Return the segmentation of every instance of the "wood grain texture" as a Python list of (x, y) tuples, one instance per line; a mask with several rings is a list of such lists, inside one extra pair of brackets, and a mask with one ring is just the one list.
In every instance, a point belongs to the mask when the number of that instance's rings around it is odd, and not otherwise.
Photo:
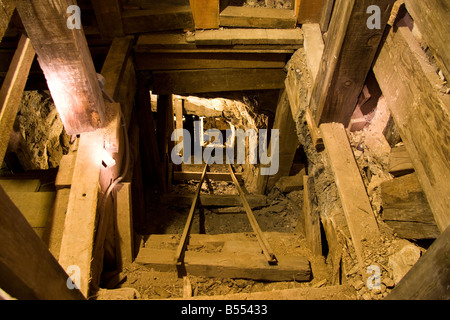
[(411, 159), (414, 168), (432, 211), (440, 231), (444, 231), (450, 223), (450, 215), (448, 211), (450, 204), (450, 150), (448, 142), (450, 138), (450, 96), (440, 93), (439, 89), (441, 82), (420, 46), (416, 41), (407, 26), (399, 25), (395, 30), (391, 30), (381, 51), (374, 67), (374, 72), (392, 115)]
[(92, 131), (103, 126), (106, 120), (105, 109), (103, 98), (98, 82), (96, 72), (88, 46), (83, 29), (70, 30), (67, 26), (67, 8), (71, 5), (76, 5), (76, 1), (70, 0), (53, 0), (49, 6), (49, 1), (41, 0), (31, 1), (19, 0), (15, 3), (27, 33), (37, 53), (40, 66), (43, 71), (54, 102), (66, 130), (67, 134), (77, 134)]

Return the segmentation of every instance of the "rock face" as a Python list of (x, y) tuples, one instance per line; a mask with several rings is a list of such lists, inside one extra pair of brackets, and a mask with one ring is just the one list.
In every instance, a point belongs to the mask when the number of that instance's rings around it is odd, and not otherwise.
[(14, 125), (14, 129), (10, 140), (9, 150), (16, 153), (22, 167), (26, 170), (44, 170), (58, 166), (62, 156), (68, 152), (70, 143), (70, 137), (66, 133), (55, 106), (49, 92), (41, 91), (32, 91), (24, 93)]

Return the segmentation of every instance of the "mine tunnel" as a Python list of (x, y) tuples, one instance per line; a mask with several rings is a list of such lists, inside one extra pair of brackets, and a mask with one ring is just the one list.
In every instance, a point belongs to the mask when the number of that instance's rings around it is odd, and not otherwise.
[(366, 1), (314, 0), (119, 0), (106, 1), (76, 0), (0, 0), (0, 157), (0, 300), (177, 300), (369, 300), (450, 299), (449, 243), (450, 203), (449, 110), (450, 26), (446, 1), (380, 0), (375, 6)]

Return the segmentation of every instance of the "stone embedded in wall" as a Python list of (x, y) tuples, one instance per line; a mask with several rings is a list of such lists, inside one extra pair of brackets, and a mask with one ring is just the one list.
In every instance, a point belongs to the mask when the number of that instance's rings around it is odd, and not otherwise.
[(15, 122), (9, 146), (9, 151), (16, 153), (22, 167), (26, 170), (44, 170), (57, 167), (63, 155), (68, 153), (70, 142), (70, 136), (66, 134), (64, 128), (49, 92), (45, 91), (26, 91), (23, 96)]

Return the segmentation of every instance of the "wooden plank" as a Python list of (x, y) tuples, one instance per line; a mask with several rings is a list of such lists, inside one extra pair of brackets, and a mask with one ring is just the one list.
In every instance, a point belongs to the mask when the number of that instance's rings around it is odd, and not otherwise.
[[(173, 178), (175, 181), (192, 180), (199, 180), (201, 177), (202, 172), (192, 172), (180, 171), (177, 171), (173, 172)], [(227, 173), (215, 172), (207, 172), (206, 174), (206, 178), (210, 180), (219, 181), (226, 181), (228, 182), (233, 181), (231, 176)], [(235, 173), (236, 177), (238, 180), (242, 180), (242, 174), (238, 173)]]
[(15, 8), (14, 4), (12, 0), (1, 0), (0, 3), (0, 43), (7, 29)]
[(304, 191), (303, 192), (303, 206), (302, 211), (304, 216), (305, 230), (305, 236), (309, 247), (313, 255), (318, 256), (322, 256), (322, 244), (320, 228), (320, 218), (318, 214), (314, 214), (312, 206), (312, 201), (315, 195), (311, 187), (313, 186), (313, 178), (306, 175), (303, 178)]
[(294, 29), (242, 29), (239, 28), (235, 29), (208, 30), (201, 32), (196, 32), (194, 37), (196, 46), (214, 46), (247, 45), (298, 45), (298, 49), (303, 43), (303, 34), (302, 30), (298, 28)]
[[(241, 204), (240, 197), (237, 195), (214, 195), (200, 194), (200, 201), (203, 206), (240, 206)], [(175, 194), (166, 194), (161, 197), (161, 203), (170, 205), (179, 206), (190, 206), (193, 200), (193, 195)], [(246, 195), (249, 204), (251, 208), (259, 207), (263, 207), (267, 205), (267, 200), (266, 196), (262, 195)]]
[(389, 157), (389, 173), (395, 176), (401, 176), (410, 173), (414, 172), (414, 168), (411, 159), (407, 150), (405, 146), (400, 146), (392, 148)]
[[(279, 261), (278, 265), (268, 265), (263, 255), (257, 254), (253, 255), (234, 253), (206, 253), (191, 251), (186, 251), (185, 255), (186, 269), (187, 273), (195, 276), (199, 276), (219, 278), (232, 278), (247, 279), (259, 281), (309, 281), (311, 277), (311, 271), (309, 262), (305, 257), (291, 256), (278, 256)], [(159, 271), (174, 271), (175, 267), (173, 263), (174, 250), (162, 250), (147, 248), (141, 248), (137, 258), (136, 262)]]
[(45, 228), (47, 223), (48, 217), (53, 206), (54, 201), (56, 196), (54, 192), (9, 192), (8, 195), (11, 200), (16, 206), (27, 220), (33, 228)]
[[(287, 90), (283, 90), (280, 97), (277, 107), (273, 125), (273, 129), (279, 130), (279, 143), (278, 147), (279, 169), (276, 174), (268, 176), (266, 192), (270, 192), (280, 178), (284, 176), (289, 176), (289, 175), (299, 143), (296, 130), (296, 124), (294, 121), (291, 111)], [(272, 148), (272, 141), (270, 143), (269, 149)]]
[(386, 224), (393, 228), (395, 233), (400, 237), (408, 239), (434, 239), (438, 237), (440, 232), (436, 225), (434, 218), (425, 196), (415, 173), (381, 183), (381, 193), (383, 209), (383, 213), (382, 217)]
[(396, 286), (386, 298), (388, 300), (450, 300), (450, 291), (447, 289), (450, 282), (450, 264), (447, 262), (450, 261), (450, 227), (447, 227), (445, 231), (438, 237), (425, 253)]
[(57, 110), (68, 134), (78, 134), (94, 130), (105, 125), (106, 117), (102, 93), (98, 84), (96, 72), (84, 33), (83, 29), (70, 30), (67, 26), (67, 15), (66, 11), (69, 6), (77, 3), (72, 0), (54, 0), (52, 6), (45, 0), (29, 1), (19, 0), (15, 3), (26, 31), (37, 53), (40, 66), (44, 73)]
[(295, 28), (297, 20), (293, 10), (276, 9), (266, 8), (255, 8), (243, 7), (229, 6), (220, 13), (220, 27), (233, 27), (256, 28), (279, 29), (288, 29)]
[(132, 198), (131, 183), (123, 183), (121, 187), (117, 192), (116, 201), (116, 223), (117, 227), (116, 229), (117, 245), (118, 245), (120, 266), (125, 266), (133, 262), (134, 256), (134, 239), (132, 205)]
[(253, 90), (259, 90), (280, 89), (284, 87), (285, 73), (282, 69), (210, 69), (206, 70), (157, 71), (153, 73), (154, 79), (153, 93), (158, 94), (187, 94), (213, 92)]
[(377, 3), (381, 10), (380, 22), (381, 29), (369, 29), (366, 25), (368, 16), (366, 12), (368, 7), (373, 4), (370, 0), (359, 1), (337, 0), (335, 6), (329, 29), (319, 72), (313, 90), (311, 101), (311, 110), (318, 124), (326, 122), (339, 122), (347, 126), (355, 108), (366, 78), (374, 59), (390, 14), (390, 9), (395, 0), (384, 0)]
[(65, 270), (70, 266), (75, 265), (80, 268), (80, 290), (85, 296), (89, 296), (91, 273), (91, 267), (93, 254), (94, 236), (96, 226), (100, 171), (102, 160), (101, 151), (103, 148), (103, 133), (101, 131), (88, 133), (81, 135), (77, 154), (65, 223), (64, 232), (62, 239), (59, 262)]
[(59, 167), (55, 182), (55, 186), (57, 190), (61, 189), (68, 188), (72, 185), (72, 181), (74, 169), (75, 165), (76, 155), (72, 154), (68, 154), (63, 156), (60, 161)]
[(311, 72), (312, 77), (314, 81), (317, 77), (320, 67), (320, 65), (324, 49), (324, 44), (319, 24), (303, 24), (302, 28), (304, 35), (304, 45), (306, 53), (307, 64)]
[(97, 0), (92, 2), (92, 6), (94, 10), (95, 15), (99, 30), (103, 39), (113, 40), (116, 37), (120, 37), (124, 36), (124, 31), (122, 23), (121, 10), (122, 12), (121, 4), (119, 0)]
[(450, 206), (450, 193), (449, 146), (447, 142), (450, 135), (450, 98), (438, 90), (441, 82), (432, 66), (428, 64), (426, 56), (407, 27), (399, 24), (396, 32), (390, 32), (374, 66), (374, 72), (392, 115), (411, 159), (440, 231), (444, 230), (450, 223), (450, 216), (447, 211)]
[(334, 175), (340, 198), (357, 257), (360, 270), (363, 277), (367, 277), (366, 272), (366, 247), (374, 243), (379, 240), (380, 234), (376, 220), (374, 216), (364, 183), (362, 179), (347, 136), (344, 125), (336, 123), (322, 124), (320, 127), (332, 170)]
[(431, 51), (436, 59), (436, 62), (443, 72), (447, 79), (450, 79), (450, 35), (444, 30), (450, 30), (450, 22), (448, 18), (450, 12), (450, 8), (448, 2), (444, 0), (432, 0), (425, 2), (418, 0), (405, 0), (406, 8), (414, 20), (414, 22), (418, 27)]
[(61, 189), (56, 192), (56, 197), (46, 225), (46, 227), (42, 237), (42, 240), (47, 244), (48, 248), (52, 254), (56, 259), (59, 259), (61, 245), (64, 229), (66, 214), (68, 206), (69, 201), (70, 189)]
[(3, 161), (8, 145), (15, 118), (17, 114), (30, 69), (35, 56), (35, 52), (30, 40), (23, 35), (20, 40), (7, 74), (0, 90), (0, 160)]
[(33, 299), (42, 300), (79, 300), (84, 299), (83, 295), (77, 290), (68, 290), (67, 283), (68, 276), (32, 229), (29, 224), (1, 187), (0, 188), (0, 200), (2, 204), (0, 207), (0, 242), (7, 245), (0, 246), (0, 287), (15, 298), (23, 300)]
[(298, 24), (313, 23), (318, 23), (321, 21), (325, 5), (327, 0), (299, 0), (298, 19)]
[(192, 29), (195, 27), (191, 9), (190, 6), (184, 6), (182, 7), (156, 7), (151, 10), (127, 10), (123, 11), (122, 16), (123, 25), (125, 34), (130, 34), (150, 32), (186, 29)]
[(196, 29), (214, 29), (219, 28), (219, 12), (220, 0), (190, 0), (190, 5), (191, 7)]
[(140, 70), (177, 70), (200, 69), (224, 69), (243, 68), (248, 69), (259, 68), (263, 68), (267, 69), (271, 68), (280, 69), (284, 67), (286, 62), (287, 54), (254, 54), (232, 53), (143, 53), (137, 53), (136, 58), (137, 68)]
[(116, 100), (120, 89), (120, 82), (125, 71), (126, 63), (131, 52), (133, 42), (134, 38), (130, 36), (126, 37), (118, 37), (114, 38), (111, 45), (101, 71), (102, 76), (107, 80), (104, 87), (105, 92), (113, 99)]
[(38, 192), (41, 185), (41, 184), (40, 180), (36, 179), (30, 179), (26, 180), (18, 179), (0, 179), (0, 185), (4, 190), (4, 191), (8, 193), (11, 192)]

